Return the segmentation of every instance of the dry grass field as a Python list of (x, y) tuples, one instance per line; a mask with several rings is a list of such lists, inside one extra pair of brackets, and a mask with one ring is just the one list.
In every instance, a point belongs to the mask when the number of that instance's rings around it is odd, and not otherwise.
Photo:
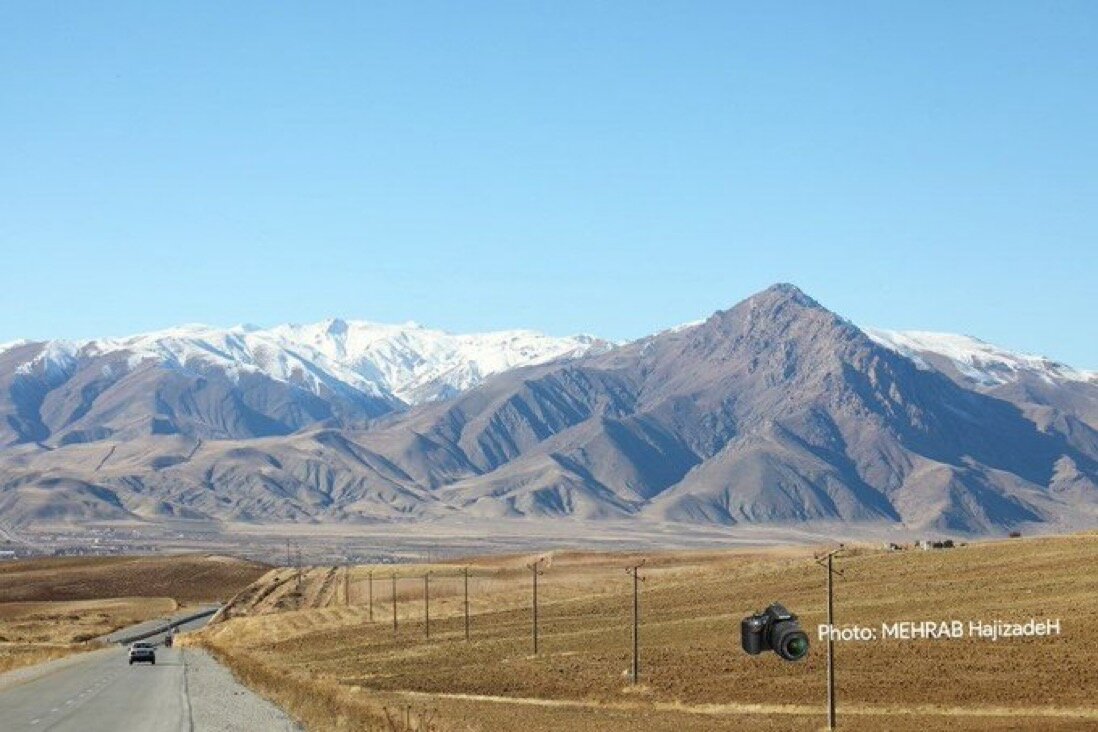
[(0, 672), (90, 649), (90, 641), (115, 630), (172, 613), (183, 606), (226, 599), (267, 571), (262, 565), (219, 556), (184, 556), (176, 557), (124, 557), (44, 559), (0, 563)]
[[(432, 717), (430, 728), (444, 730), (816, 730), (824, 724), (825, 654), (813, 631), (825, 618), (825, 574), (806, 549), (649, 554), (641, 592), (641, 684), (629, 684), (631, 579), (624, 571), (635, 555), (555, 553), (539, 582), (540, 654), (531, 655), (529, 556), (470, 560), (471, 641), (464, 641), (461, 566), (310, 568), (299, 581), (295, 570), (274, 570), (244, 592), (218, 622), (197, 637), (247, 681), (301, 717), (311, 729), (390, 729), (383, 714), (403, 710)], [(1098, 537), (1091, 535), (981, 543), (949, 550), (885, 552), (863, 547), (836, 561), (846, 575), (836, 583), (836, 623), (872, 626), (903, 620), (1024, 621), (1032, 617), (1061, 619), (1062, 634), (1050, 638), (899, 640), (836, 643), (840, 727), (853, 730), (1061, 730), (1098, 728)], [(739, 619), (778, 600), (800, 615), (814, 646), (805, 662), (785, 664), (772, 654), (751, 658), (739, 649)], [(422, 574), (430, 570), (431, 638), (425, 637)], [(397, 573), (397, 631), (392, 630), (392, 573)], [(369, 572), (373, 572), (373, 622), (370, 618)]]
[(118, 628), (135, 624), (172, 613), (180, 606), (172, 598), (110, 598), (112, 599), (48, 602), (24, 602), (0, 603), (0, 642), (31, 643), (81, 643), (107, 634)]
[(268, 569), (262, 565), (234, 558), (214, 555), (180, 555), (172, 556), (74, 557), (24, 560), (0, 563), (0, 602), (82, 600), (124, 597), (171, 597), (182, 605), (227, 600), (240, 589), (262, 575)]
[(37, 643), (26, 644), (18, 643), (0, 643), (0, 673), (27, 666), (43, 663), (93, 649), (85, 644), (59, 644)]

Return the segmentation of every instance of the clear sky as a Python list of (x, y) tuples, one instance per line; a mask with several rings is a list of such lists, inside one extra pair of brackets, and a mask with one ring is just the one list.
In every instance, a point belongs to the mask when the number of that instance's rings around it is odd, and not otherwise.
[(964, 332), (1012, 348), (1043, 353), (1083, 368), (1098, 368), (1098, 2), (668, 2), (4, 2), (0, 9), (0, 339), (119, 335), (187, 322), (276, 324), (337, 316), (391, 322), (410, 320), (457, 331), (527, 326), (560, 335), (583, 331), (621, 340), (707, 315), (777, 281), (790, 281), (859, 325)]

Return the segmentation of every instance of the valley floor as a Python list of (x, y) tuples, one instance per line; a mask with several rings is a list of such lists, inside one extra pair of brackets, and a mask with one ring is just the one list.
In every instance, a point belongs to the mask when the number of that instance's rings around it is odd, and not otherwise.
[[(224, 523), (195, 521), (127, 522), (89, 522), (80, 526), (44, 524), (19, 532), (22, 549), (43, 553), (97, 553), (126, 555), (183, 552), (205, 553), (220, 552), (266, 562), (294, 563), (299, 553), (304, 564), (393, 563), (426, 562), (476, 555), (532, 552), (578, 548), (610, 552), (748, 548), (752, 547), (815, 546), (830, 542), (905, 543), (948, 536), (936, 530), (913, 529), (891, 522), (800, 522), (789, 524), (741, 524), (729, 526), (643, 520), (590, 520), (547, 518), (488, 519), (473, 517), (453, 517), (448, 519), (369, 523)], [(1035, 524), (1019, 526), (1025, 536), (1062, 534), (1086, 530), (1096, 524), (1091, 519), (1074, 526)], [(964, 540), (964, 535), (952, 534), (953, 539)]]

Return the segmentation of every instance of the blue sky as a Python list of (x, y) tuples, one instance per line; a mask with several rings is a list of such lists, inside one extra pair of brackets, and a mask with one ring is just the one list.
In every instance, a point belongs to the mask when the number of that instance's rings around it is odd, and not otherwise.
[(698, 318), (780, 280), (792, 282), (858, 324), (961, 332), (1097, 369), (1096, 285), (1098, 247), (1098, 4), (1089, 2), (715, 3), (677, 2), (325, 3), (4, 3), (0, 8), (0, 137), (0, 339), (118, 335), (186, 322), (275, 324), (341, 317), (418, 322), (459, 331), (531, 326), (557, 335), (585, 331), (621, 340)]

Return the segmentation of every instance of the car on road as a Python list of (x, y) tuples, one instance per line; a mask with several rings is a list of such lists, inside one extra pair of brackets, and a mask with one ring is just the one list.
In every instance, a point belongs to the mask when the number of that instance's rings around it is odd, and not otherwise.
[(155, 648), (150, 642), (139, 641), (134, 643), (130, 646), (128, 659), (130, 666), (136, 662), (146, 662), (155, 665), (156, 661), (155, 654)]

